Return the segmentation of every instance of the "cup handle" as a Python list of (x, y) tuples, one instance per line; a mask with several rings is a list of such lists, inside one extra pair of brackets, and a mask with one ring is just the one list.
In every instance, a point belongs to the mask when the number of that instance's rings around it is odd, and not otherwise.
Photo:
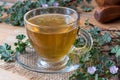
[[(93, 40), (91, 36), (88, 32), (83, 29), (79, 27), (78, 28), (78, 34), (77, 32), (78, 36), (78, 39), (81, 35), (85, 40), (85, 45), (82, 47), (77, 48), (77, 47), (74, 46), (73, 51), (75, 51), (76, 52), (77, 50), (77, 53), (83, 54), (91, 50), (93, 44)], [(78, 51), (79, 51), (79, 52), (78, 53)]]

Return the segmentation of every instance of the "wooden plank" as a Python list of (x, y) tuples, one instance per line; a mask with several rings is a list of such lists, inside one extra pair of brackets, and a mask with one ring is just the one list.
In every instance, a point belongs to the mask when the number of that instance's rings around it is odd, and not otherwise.
[(19, 75), (20, 74), (9, 72), (11, 71), (7, 71), (5, 70), (0, 68), (0, 80), (30, 80), (24, 77)]

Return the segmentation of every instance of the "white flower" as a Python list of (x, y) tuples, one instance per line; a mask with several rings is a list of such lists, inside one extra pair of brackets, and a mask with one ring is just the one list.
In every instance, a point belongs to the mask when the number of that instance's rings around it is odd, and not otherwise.
[(87, 70), (88, 73), (93, 74), (95, 73), (96, 69), (96, 67), (92, 66), (93, 67), (88, 67)]
[(118, 67), (114, 66), (111, 66), (109, 69), (112, 74), (116, 74), (118, 71)]

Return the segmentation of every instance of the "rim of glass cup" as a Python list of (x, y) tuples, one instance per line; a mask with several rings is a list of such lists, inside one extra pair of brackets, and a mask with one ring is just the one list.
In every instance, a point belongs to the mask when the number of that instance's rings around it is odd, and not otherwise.
[[(67, 7), (63, 7), (57, 6), (59, 7), (50, 6), (46, 8), (44, 8), (40, 7), (35, 9), (33, 9), (29, 11), (26, 13), (25, 12), (24, 18), (24, 22), (25, 22), (30, 25), (35, 26), (41, 28), (45, 28), (38, 25), (34, 24), (30, 22), (26, 19), (28, 14), (39, 9), (44, 9), (51, 8), (55, 8), (68, 9), (72, 11), (76, 14), (76, 19), (72, 22), (68, 24), (65, 25), (70, 25), (78, 21), (79, 20), (79, 16), (77, 12), (78, 11), (76, 11), (73, 9)], [(45, 27), (47, 27), (46, 25)]]

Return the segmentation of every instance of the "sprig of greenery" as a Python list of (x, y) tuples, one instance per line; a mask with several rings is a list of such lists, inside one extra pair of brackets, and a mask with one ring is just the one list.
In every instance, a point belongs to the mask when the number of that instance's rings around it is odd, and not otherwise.
[(6, 43), (2, 46), (1, 44), (0, 46), (0, 50), (1, 60), (4, 60), (5, 62), (9, 62), (13, 61), (14, 53), (14, 52), (11, 48), (11, 46)]
[(29, 43), (28, 39), (26, 40), (25, 41), (26, 36), (22, 34), (17, 36), (16, 35), (17, 42), (14, 43), (15, 47), (16, 46), (15, 50), (16, 48), (16, 52), (18, 52), (22, 53), (22, 54), (26, 52), (26, 47), (28, 47)]
[(1, 60), (4, 60), (6, 62), (10, 62), (14, 61), (14, 57), (17, 52), (20, 52), (22, 54), (26, 52), (26, 47), (30, 46), (29, 45), (29, 41), (25, 39), (26, 36), (22, 34), (16, 36), (17, 42), (14, 43), (15, 47), (15, 50), (10, 47), (12, 46), (6, 43), (2, 45), (0, 45), (0, 56)]
[[(11, 7), (7, 10), (8, 17), (3, 20), (7, 23), (9, 23), (15, 26), (24, 26), (24, 22), (22, 21), (24, 21), (23, 16), (24, 18), (25, 13), (32, 9), (34, 9), (40, 7), (41, 7), (45, 4), (49, 6), (57, 6), (53, 3), (58, 3), (57, 7), (58, 5), (60, 6), (69, 7), (74, 9), (78, 11), (78, 8), (76, 7), (80, 7), (77, 5), (80, 5), (81, 9), (85, 12), (91, 12), (89, 11), (93, 10), (93, 6), (88, 6), (84, 4), (84, 0), (39, 0), (35, 1), (29, 0), (24, 0), (26, 1), (21, 2), (23, 1), (19, 1), (17, 2)], [(5, 12), (4, 7), (4, 5), (0, 6), (1, 13), (0, 15), (1, 15)], [(91, 4), (91, 1), (93, 0), (87, 0), (85, 1), (89, 4)]]
[(89, 4), (91, 4), (92, 0), (85, 0), (86, 1), (83, 0), (56, 0), (61, 4), (59, 5), (64, 6), (72, 8), (78, 11), (77, 6), (78, 8), (78, 4), (79, 5), (81, 9), (85, 12), (89, 12), (93, 10), (94, 9), (93, 6), (89, 6), (85, 4), (85, 1)]
[(81, 8), (82, 8), (84, 12), (89, 12), (93, 10), (95, 8), (92, 6), (81, 6)]
[[(36, 2), (31, 2), (31, 0), (27, 0), (23, 2), (19, 1), (15, 3), (12, 7), (7, 10), (7, 13), (9, 16), (7, 19), (8, 22), (15, 26), (23, 26), (24, 25), (23, 20), (24, 14), (28, 11), (34, 8), (39, 7), (41, 6), (39, 2), (38, 1)], [(38, 5), (39, 5), (39, 6), (38, 7)]]
[(2, 18), (1, 18), (5, 12), (5, 8), (4, 8), (6, 4), (6, 2), (5, 2), (1, 5), (0, 6), (0, 22), (2, 22)]
[(119, 45), (115, 45), (117, 46), (111, 48), (111, 53), (115, 55), (117, 57), (119, 57), (120, 55), (120, 46)]
[(85, 0), (89, 3), (91, 3), (93, 1), (91, 0)]
[[(119, 72), (115, 74), (112, 74), (109, 69), (111, 66), (115, 66), (119, 67), (120, 65), (120, 57), (119, 59), (120, 55), (120, 46), (115, 44), (118, 43), (116, 39), (114, 42), (114, 36), (111, 36), (107, 31), (103, 30), (102, 30), (94, 25), (90, 23), (89, 23), (88, 19), (86, 22), (85, 20), (85, 24), (88, 26), (89, 26), (93, 27), (88, 30), (88, 31), (91, 35), (93, 37), (93, 41), (94, 40), (92, 49), (88, 52), (86, 54), (80, 55), (79, 59), (79, 63), (82, 65), (81, 68), (76, 71), (68, 78), (71, 80), (108, 80), (112, 77), (117, 75), (117, 77)], [(87, 68), (92, 66), (95, 66), (97, 70), (96, 71), (94, 74), (89, 74), (87, 69), (89, 69)], [(74, 45), (78, 47), (82, 47), (77, 45), (82, 42), (81, 41), (81, 40), (76, 40), (75, 44)], [(108, 50), (106, 52), (106, 45)], [(84, 42), (81, 43), (86, 43), (82, 40)], [(81, 39), (80, 37), (79, 39)]]
[(0, 6), (0, 17), (4, 15), (3, 14), (5, 11), (5, 7), (4, 9), (6, 2), (5, 2), (1, 5)]

